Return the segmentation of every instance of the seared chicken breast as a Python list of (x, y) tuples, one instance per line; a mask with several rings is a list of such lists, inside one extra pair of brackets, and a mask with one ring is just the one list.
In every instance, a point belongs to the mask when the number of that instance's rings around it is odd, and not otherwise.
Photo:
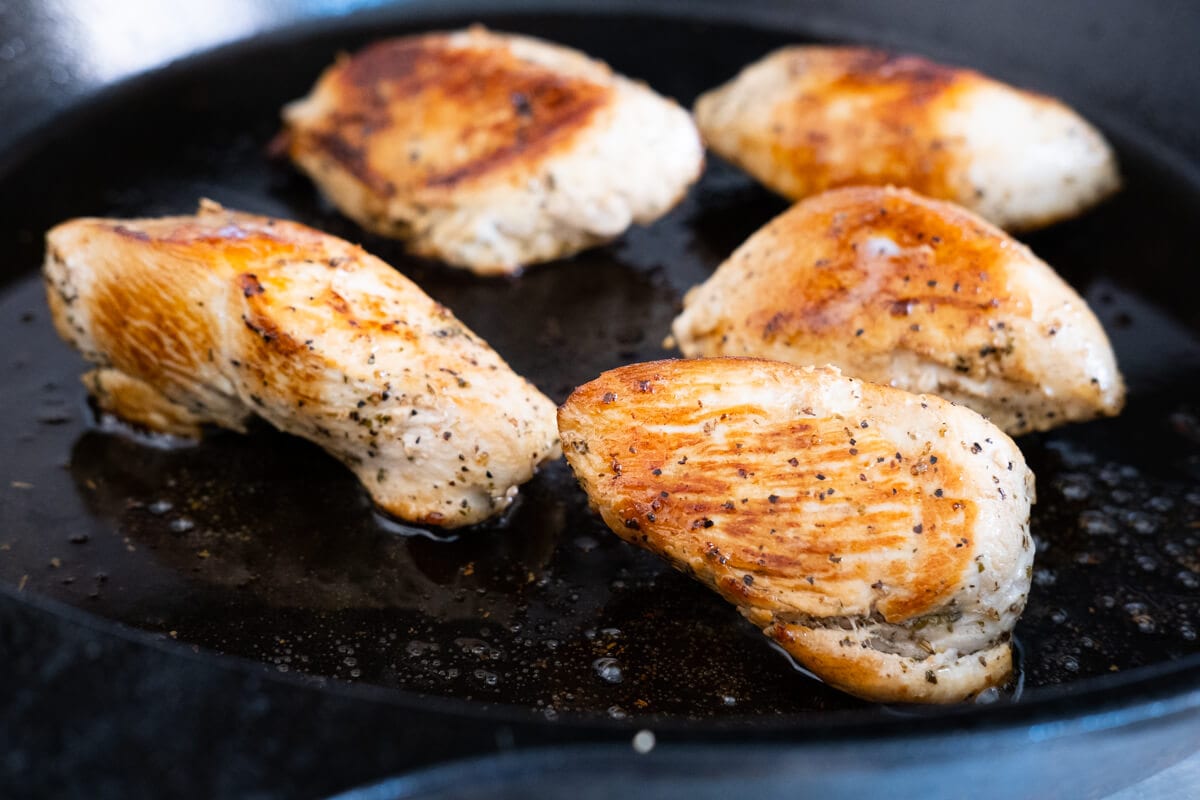
[(892, 54), (864, 47), (786, 47), (745, 68), (734, 80), (699, 97), (694, 114), (709, 148), (740, 166), (777, 193), (795, 199), (850, 184), (898, 185), (961, 204), (1009, 230), (1033, 229), (1075, 215), (1120, 188), (1114, 153), (1100, 133), (1067, 106), (1051, 98), (1014, 88), (970, 70), (944, 66), (916, 56)]
[(804, 365), (835, 364), (849, 375), (915, 392), (932, 393), (973, 408), (1013, 435), (1120, 412), (1124, 401), (1124, 385), (1106, 334), (1084, 300), (1029, 249), (968, 211), (896, 188), (857, 187), (831, 191), (800, 202), (752, 235), (707, 281), (686, 294), (683, 311), (673, 322), (673, 337), (688, 357), (730, 355), (760, 356)]
[(813, 673), (840, 690), (879, 702), (955, 702), (1004, 682), (1012, 669), (1010, 634), (1025, 604), (1035, 550), (1028, 527), (1034, 480), (1014, 442), (978, 414), (935, 397), (917, 395), (844, 377), (834, 368), (807, 368), (747, 358), (640, 363), (613, 370), (576, 390), (558, 412), (565, 456), (594, 506), (617, 535), (658, 555), (715, 590)]
[(152, 219), (75, 219), (49, 231), (44, 272), (54, 323), (62, 336), (100, 369), (84, 378), (102, 408), (149, 429), (194, 437), (205, 423), (241, 431), (254, 414), (280, 429), (316, 442), (352, 469), (380, 508), (406, 520), (449, 528), (476, 523), (502, 511), (541, 462), (558, 454), (553, 404), (447, 310), (388, 265), (354, 245), (296, 223), (225, 210), (204, 202), (198, 215)]
[(477, 26), (466, 30), (384, 40), (336, 63), (323, 74), (310, 95), (287, 106), (283, 113), (288, 152), (342, 212), (374, 232), (403, 239), (411, 251), (483, 274), (512, 273), (524, 265), (556, 259), (619, 236), (632, 223), (651, 223), (677, 203), (703, 168), (703, 146), (689, 114), (679, 106), (576, 51), (528, 37), (494, 33)]

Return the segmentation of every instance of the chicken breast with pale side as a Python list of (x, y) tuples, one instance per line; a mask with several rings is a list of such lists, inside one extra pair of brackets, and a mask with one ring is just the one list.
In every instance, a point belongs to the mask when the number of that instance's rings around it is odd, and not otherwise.
[(1126, 391), (1112, 349), (1098, 320), (1081, 297), (1029, 249), (975, 215), (953, 205), (892, 188), (858, 187), (827, 192), (798, 203), (750, 237), (706, 282), (687, 292), (682, 313), (673, 321), (673, 335), (681, 351), (689, 357), (732, 355), (770, 358), (802, 365), (835, 364), (851, 376), (916, 392), (932, 393), (971, 407), (1014, 436), (1120, 412)]
[(512, 273), (529, 264), (556, 259), (620, 236), (632, 223), (647, 224), (672, 209), (703, 170), (703, 147), (690, 115), (673, 102), (572, 49), (523, 36), (500, 34), (477, 28), (384, 40), (338, 61), (323, 74), (310, 94), (283, 109), (288, 153), (342, 212), (373, 232), (404, 239), (410, 251), (482, 274)]
[(954, 201), (1009, 230), (1033, 229), (1076, 215), (1119, 189), (1120, 179), (1112, 150), (1100, 133), (1066, 105), (1049, 97), (1017, 89), (967, 69), (948, 67), (921, 58), (858, 47), (786, 47), (747, 67), (730, 82), (699, 97), (694, 115), (709, 147), (782, 195), (796, 200), (831, 188), (856, 184), (905, 186), (932, 197)]
[(917, 395), (844, 377), (833, 368), (806, 368), (749, 358), (640, 363), (607, 372), (574, 392), (558, 412), (565, 456), (594, 506), (622, 539), (652, 551), (722, 595), (805, 667), (836, 688), (875, 702), (959, 702), (1006, 681), (1012, 669), (1010, 634), (1026, 602), (1035, 551), (1028, 525), (1034, 478), (1012, 440), (976, 413), (934, 397)]
[(446, 527), (469, 526), (501, 512), (540, 463), (559, 454), (553, 404), (447, 310), (385, 263), (345, 241), (295, 223), (235, 212), (205, 201), (196, 216), (124, 220), (88, 218), (65, 222), (48, 233), (44, 272), (53, 320), (60, 334), (97, 367), (84, 381), (102, 409), (154, 431), (195, 437), (205, 423), (241, 431), (255, 414), (278, 428), (317, 443), (352, 469), (380, 508), (408, 521)]

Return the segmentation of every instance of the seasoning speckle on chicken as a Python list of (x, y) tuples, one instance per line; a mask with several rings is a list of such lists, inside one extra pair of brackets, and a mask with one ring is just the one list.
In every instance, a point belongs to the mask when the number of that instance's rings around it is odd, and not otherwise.
[(709, 147), (746, 170), (776, 192), (795, 200), (832, 188), (856, 184), (905, 186), (932, 197), (958, 202), (1007, 230), (1033, 229), (1073, 216), (1118, 190), (1120, 182), (1114, 154), (1100, 133), (1071, 109), (1057, 100), (1014, 88), (967, 69), (947, 67), (914, 55), (898, 55), (861, 47), (786, 47), (745, 68), (734, 80), (701, 96), (694, 107), (697, 122)]
[(1029, 589), (1034, 547), (1028, 526), (1034, 479), (1013, 441), (977, 414), (934, 397), (920, 396), (843, 377), (833, 368), (803, 368), (771, 361), (726, 358), (642, 363), (613, 370), (578, 388), (558, 411), (563, 450), (591, 502), (618, 537), (654, 552), (716, 591), (811, 671), (839, 689), (873, 701), (954, 702), (1004, 682), (1011, 672), (1010, 636)]
[(1106, 334), (1084, 300), (1026, 247), (973, 214), (955, 206), (894, 188), (854, 187), (827, 192), (798, 203), (750, 237), (706, 282), (692, 289), (672, 327), (675, 339), (685, 356), (753, 355), (804, 365), (834, 363), (849, 375), (917, 392), (933, 393), (974, 408), (1012, 435), (1048, 429), (1064, 423), (1117, 414), (1124, 404), (1124, 385)]
[(405, 520), (450, 528), (476, 523), (502, 511), (540, 463), (558, 455), (553, 404), (448, 311), (388, 265), (354, 245), (299, 224), (231, 211), (205, 201), (196, 216), (125, 220), (86, 218), (65, 222), (48, 233), (44, 272), (53, 319), (61, 335), (99, 368), (84, 381), (103, 409), (154, 431), (195, 437), (205, 423), (242, 431), (252, 415), (320, 445), (352, 469), (379, 507)]
[(674, 207), (703, 168), (703, 146), (689, 114), (673, 102), (576, 51), (528, 37), (472, 29), (384, 40), (336, 63), (323, 74), (310, 95), (283, 109), (289, 154), (343, 212), (371, 231), (405, 240), (410, 251), (484, 274), (513, 273), (524, 265), (551, 260), (615, 238), (633, 223), (648, 224)]

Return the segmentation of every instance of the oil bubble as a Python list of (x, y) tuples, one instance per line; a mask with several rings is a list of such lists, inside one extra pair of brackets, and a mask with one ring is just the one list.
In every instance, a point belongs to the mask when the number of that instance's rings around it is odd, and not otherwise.
[(1089, 510), (1081, 513), (1079, 517), (1079, 525), (1087, 534), (1098, 536), (1115, 534), (1117, 530), (1116, 522), (1106, 515), (1097, 511)]
[(179, 533), (185, 533), (195, 529), (195, 522), (187, 517), (178, 517), (170, 521), (168, 526), (172, 532)]
[(1049, 569), (1045, 568), (1039, 568), (1034, 571), (1033, 578), (1033, 582), (1040, 587), (1049, 587), (1054, 585), (1057, 581), (1057, 577), (1056, 573)]
[(595, 672), (598, 677), (605, 682), (611, 684), (620, 684), (623, 680), (623, 673), (618, 661), (614, 658), (610, 657), (602, 657), (593, 661), (592, 665)]
[(151, 503), (146, 507), (149, 512), (157, 516), (163, 515), (173, 510), (174, 506), (169, 500), (161, 499)]
[(440, 644), (416, 640), (410, 640), (405, 647), (406, 654), (412, 657), (418, 657), (426, 655), (432, 652), (436, 652), (440, 650)]

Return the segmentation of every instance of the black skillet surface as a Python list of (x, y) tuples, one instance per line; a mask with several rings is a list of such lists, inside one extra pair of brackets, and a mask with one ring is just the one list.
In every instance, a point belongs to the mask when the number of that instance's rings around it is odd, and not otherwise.
[[(267, 664), (267, 668), (385, 687), (400, 704), (413, 693), (469, 701), (476, 707), (515, 706), (564, 723), (607, 718), (635, 727), (709, 718), (738, 729), (817, 729), (828, 724), (888, 726), (908, 712), (860, 703), (805, 677), (717, 597), (611, 536), (591, 513), (563, 463), (552, 465), (525, 487), (520, 505), (503, 522), (451, 535), (405, 536), (374, 514), (356, 481), (313, 446), (263, 429), (250, 436), (217, 435), (194, 449), (160, 450), (95, 422), (76, 378), (83, 364), (53, 335), (36, 273), (45, 228), (80, 214), (143, 215), (186, 212), (204, 195), (236, 208), (293, 218), (364, 244), (446, 304), (556, 401), (605, 368), (664, 355), (660, 345), (683, 292), (785, 205), (715, 158), (700, 186), (671, 216), (616, 243), (510, 281), (476, 279), (404, 256), (396, 244), (364, 234), (325, 205), (305, 178), (264, 156), (282, 103), (304, 93), (333, 54), (386, 34), (482, 21), (576, 45), (685, 103), (773, 47), (805, 36), (731, 24), (666, 24), (655, 16), (489, 15), (374, 26), (350, 22), (244, 44), (132, 84), (69, 118), (0, 177), (0, 241), (8, 243), (0, 299), (0, 331), (9, 345), (0, 369), (0, 582), (162, 636)], [(1124, 416), (1019, 441), (1039, 479), (1034, 524), (1039, 553), (1029, 607), (1018, 628), (1023, 692), (1007, 691), (999, 704), (1025, 706), (1102, 686), (1114, 672), (1142, 669), (1196, 678), (1200, 665), (1200, 345), (1192, 226), (1200, 217), (1200, 187), (1167, 166), (1156, 149), (1122, 130), (1113, 131), (1128, 183), (1124, 194), (1083, 218), (1029, 238), (1030, 244), (1088, 298), (1108, 330), (1132, 391)], [(954, 717), (954, 724), (986, 724), (992, 708)]]

